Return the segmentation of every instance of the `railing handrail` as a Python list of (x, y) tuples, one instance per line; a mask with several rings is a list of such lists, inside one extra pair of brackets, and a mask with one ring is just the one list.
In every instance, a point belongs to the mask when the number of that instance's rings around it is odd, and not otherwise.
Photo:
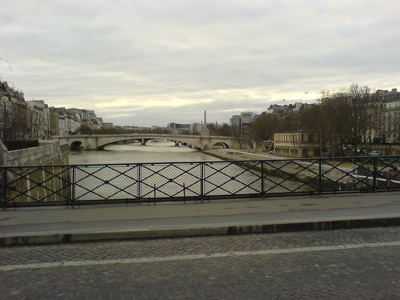
[(352, 160), (359, 160), (363, 159), (376, 160), (380, 160), (388, 158), (400, 159), (400, 155), (387, 155), (383, 156), (355, 156), (337, 157), (315, 158), (290, 158), (268, 159), (254, 159), (232, 160), (221, 160), (199, 161), (188, 162), (182, 161), (178, 161), (170, 162), (172, 161), (151, 162), (129, 163), (115, 163), (93, 164), (65, 164), (45, 165), (31, 166), (33, 165), (10, 166), (0, 166), (0, 170), (10, 168), (21, 168), (44, 167), (62, 167), (66, 166), (75, 167), (103, 166), (120, 166), (137, 165), (176, 164), (185, 164), (208, 163), (218, 163), (222, 162), (239, 163), (244, 163), (252, 161), (263, 162), (265, 161), (270, 162), (298, 161), (329, 161)]

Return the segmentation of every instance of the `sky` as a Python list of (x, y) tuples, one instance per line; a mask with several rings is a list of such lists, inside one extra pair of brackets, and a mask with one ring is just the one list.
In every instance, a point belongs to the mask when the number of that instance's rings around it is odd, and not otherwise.
[(43, 100), (50, 106), (92, 110), (105, 121), (118, 125), (165, 126), (170, 122), (185, 123), (201, 122), (206, 109), (208, 122), (229, 123), (230, 117), (244, 111), (263, 112), (272, 104), (288, 104), (298, 102), (314, 102), (322, 91), (332, 91), (347, 87), (354, 83), (376, 89), (400, 88), (400, 0), (167, 0), (85, 0), (0, 0), (0, 79), (24, 92), (26, 100)]

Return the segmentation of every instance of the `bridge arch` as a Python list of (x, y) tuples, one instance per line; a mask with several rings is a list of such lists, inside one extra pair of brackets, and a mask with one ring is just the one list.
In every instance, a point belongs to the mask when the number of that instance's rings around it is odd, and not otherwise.
[(113, 145), (124, 143), (140, 143), (144, 144), (143, 143), (142, 139), (120, 139), (122, 140), (118, 140), (104, 144), (100, 145), (97, 146), (97, 150), (104, 150), (104, 148), (108, 146)]
[(216, 142), (218, 143), (214, 143), (211, 147), (211, 149), (217, 149), (215, 148), (221, 149), (219, 148), (223, 149), (227, 149), (230, 148), (228, 144), (223, 142)]
[(82, 142), (80, 141), (75, 141), (71, 143), (70, 146), (70, 150), (80, 150), (82, 146)]

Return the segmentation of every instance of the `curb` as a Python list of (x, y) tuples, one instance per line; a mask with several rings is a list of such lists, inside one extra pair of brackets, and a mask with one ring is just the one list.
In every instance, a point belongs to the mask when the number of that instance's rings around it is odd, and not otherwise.
[(11, 246), (33, 245), (63, 243), (86, 242), (121, 240), (144, 239), (183, 237), (222, 235), (246, 234), (259, 233), (272, 233), (335, 229), (376, 227), (389, 226), (400, 226), (400, 217), (392, 218), (361, 219), (347, 220), (324, 221), (308, 222), (299, 222), (278, 224), (235, 225), (231, 226), (227, 225), (221, 226), (208, 227), (169, 229), (156, 229), (124, 231), (81, 233), (66, 233), (54, 234), (32, 235), (24, 235), (5, 237), (0, 237), (0, 247)]

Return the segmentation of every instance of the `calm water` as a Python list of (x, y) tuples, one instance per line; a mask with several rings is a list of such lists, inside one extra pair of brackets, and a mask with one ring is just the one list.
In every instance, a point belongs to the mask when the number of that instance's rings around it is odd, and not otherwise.
[[(103, 151), (74, 151), (70, 153), (70, 164), (79, 165), (99, 164), (99, 166), (84, 166), (75, 170), (75, 198), (81, 201), (148, 198), (171, 197), (186, 197), (204, 195), (222, 195), (257, 194), (261, 193), (261, 179), (257, 170), (250, 171), (245, 167), (222, 161), (214, 157), (193, 149), (185, 147), (175, 147), (174, 143), (168, 142), (154, 142), (144, 146), (137, 143), (107, 146)], [(269, 192), (281, 192), (284, 187), (279, 183), (283, 180), (279, 178), (270, 178), (265, 184), (265, 190)], [(215, 164), (200, 165), (187, 162), (221, 161)], [(149, 164), (140, 167), (129, 165), (136, 163), (162, 163), (153, 165)], [(124, 165), (111, 166), (104, 168), (103, 164), (128, 164)], [(284, 185), (291, 184), (287, 181)], [(173, 162), (178, 164), (168, 164)]]
[(70, 151), (70, 164), (93, 164), (140, 163), (167, 162), (183, 162), (206, 161), (216, 161), (220, 159), (207, 155), (200, 151), (183, 146), (175, 147), (173, 142), (148, 142), (147, 145), (140, 145), (140, 143), (135, 143), (119, 145), (111, 145), (106, 147), (105, 150), (93, 151)]

